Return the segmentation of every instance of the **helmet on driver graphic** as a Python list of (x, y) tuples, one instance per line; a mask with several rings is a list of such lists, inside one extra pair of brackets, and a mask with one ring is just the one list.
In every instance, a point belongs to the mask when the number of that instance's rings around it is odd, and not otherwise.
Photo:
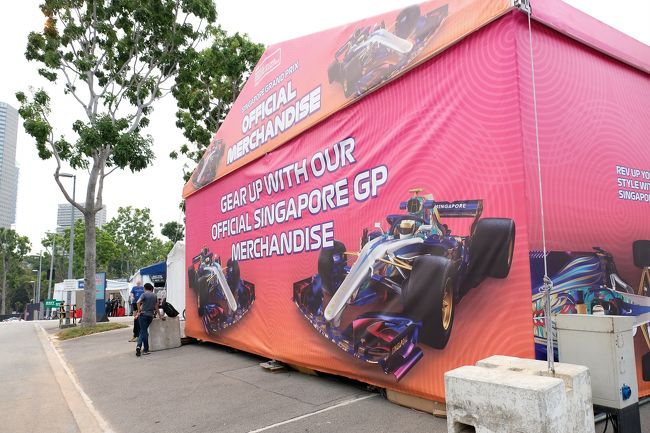
[(401, 239), (406, 239), (411, 237), (415, 234), (416, 228), (416, 224), (414, 220), (402, 220), (397, 228), (398, 232), (398, 237)]

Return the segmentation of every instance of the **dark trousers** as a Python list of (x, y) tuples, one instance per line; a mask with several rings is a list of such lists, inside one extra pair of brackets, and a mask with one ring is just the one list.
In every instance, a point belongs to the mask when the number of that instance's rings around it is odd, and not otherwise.
[(144, 344), (144, 351), (147, 352), (149, 351), (148, 330), (149, 326), (153, 320), (153, 316), (146, 316), (141, 314), (138, 319), (140, 323), (139, 322), (140, 333), (138, 339), (137, 347), (142, 347)]
[(138, 338), (140, 334), (140, 325), (139, 318), (135, 318), (134, 320), (133, 333), (133, 338)]

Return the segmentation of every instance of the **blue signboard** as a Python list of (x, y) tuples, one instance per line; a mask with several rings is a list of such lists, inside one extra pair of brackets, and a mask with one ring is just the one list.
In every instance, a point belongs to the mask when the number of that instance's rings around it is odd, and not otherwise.
[(99, 321), (105, 320), (106, 315), (105, 308), (105, 293), (107, 284), (106, 279), (106, 272), (100, 272), (95, 274), (96, 296), (96, 320)]

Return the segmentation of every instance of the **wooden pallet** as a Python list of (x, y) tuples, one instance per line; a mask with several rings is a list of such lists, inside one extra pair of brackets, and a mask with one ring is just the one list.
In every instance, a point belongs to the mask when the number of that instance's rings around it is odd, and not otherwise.
[(420, 397), (402, 393), (394, 390), (387, 389), (386, 391), (387, 399), (392, 402), (399, 405), (430, 413), (437, 417), (446, 417), (446, 407), (444, 403), (425, 399)]
[(291, 368), (301, 373), (313, 376), (318, 376), (318, 372), (315, 370), (309, 368), (294, 364), (288, 364)]
[[(387, 399), (393, 403), (406, 407), (429, 413), (437, 417), (446, 418), (446, 405), (442, 403), (388, 389), (385, 390)], [(271, 360), (259, 365), (274, 372), (285, 371), (284, 364)], [(318, 376), (318, 371), (309, 368), (294, 364), (285, 364), (289, 367), (301, 373), (314, 376)], [(268, 368), (265, 364), (269, 364)], [(270, 368), (275, 366), (275, 369)]]

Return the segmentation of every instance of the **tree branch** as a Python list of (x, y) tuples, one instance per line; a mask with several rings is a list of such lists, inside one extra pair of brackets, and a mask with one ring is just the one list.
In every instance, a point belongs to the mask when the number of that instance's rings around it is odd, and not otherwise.
[(93, 205), (94, 213), (98, 212), (102, 209), (103, 205), (103, 187), (104, 179), (107, 174), (105, 174), (106, 161), (110, 153), (109, 149), (104, 149), (100, 154), (99, 160), (99, 164), (101, 168), (99, 175), (99, 182), (96, 195), (96, 200)]
[[(134, 31), (134, 37), (133, 44), (129, 52), (128, 58), (124, 62), (118, 71), (114, 75), (110, 83), (115, 84), (116, 79), (120, 77), (125, 71), (132, 59), (137, 58), (139, 52), (140, 36), (140, 30), (137, 22)], [(100, 94), (101, 97), (106, 93), (109, 84), (108, 82)]]
[[(87, 115), (90, 119), (91, 111), (90, 113), (90, 108), (83, 102), (77, 94), (77, 93), (73, 84), (71, 81), (69, 76), (65, 67), (61, 67), (60, 69), (63, 73), (66, 79), (67, 85), (68, 83), (68, 88), (70, 92), (78, 102), (79, 102), (86, 112)], [(67, 65), (67, 64), (64, 60), (63, 62)], [(73, 72), (75, 72), (74, 69)]]

